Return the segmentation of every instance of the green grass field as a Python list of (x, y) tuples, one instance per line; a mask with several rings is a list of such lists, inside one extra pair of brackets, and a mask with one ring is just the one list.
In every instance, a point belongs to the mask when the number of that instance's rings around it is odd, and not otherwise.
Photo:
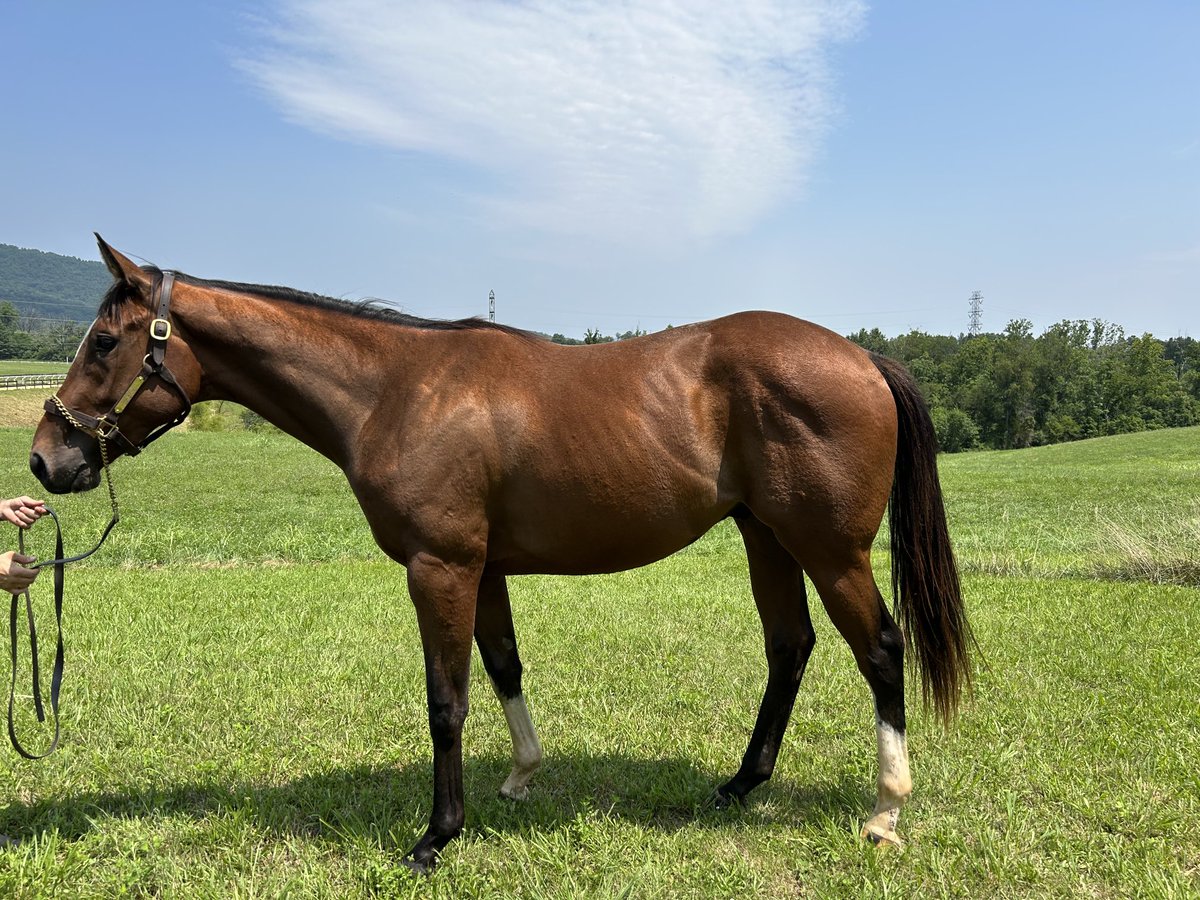
[(41, 374), (49, 374), (65, 373), (69, 367), (69, 363), (57, 361), (13, 360), (0, 360), (0, 375)]
[[(464, 741), (468, 826), (431, 879), (414, 878), (397, 866), (429, 815), (431, 773), (420, 649), (401, 569), (381, 557), (337, 469), (286, 436), (250, 433), (179, 433), (115, 467), (124, 519), (106, 549), (68, 574), (63, 747), (41, 764), (0, 752), (0, 830), (22, 841), (0, 853), (0, 896), (391, 897), (1188, 897), (1200, 895), (1200, 667), (1195, 647), (1200, 628), (1200, 429), (1183, 429), (1025, 451), (944, 457), (942, 472), (971, 615), (984, 655), (974, 696), (950, 732), (921, 711), (910, 682), (910, 745), (916, 794), (901, 818), (904, 853), (879, 852), (856, 837), (875, 790), (874, 728), (869, 692), (815, 599), (818, 639), (774, 778), (742, 809), (714, 811), (707, 797), (741, 760), (765, 677), (761, 640), (736, 529), (724, 525), (671, 559), (636, 572), (588, 578), (526, 577), (510, 582), (529, 700), (547, 755), (528, 802), (514, 805), (495, 794), (510, 765), (508, 731), (478, 663)], [(56, 500), (72, 549), (84, 549), (108, 519), (103, 490)], [(0, 430), (3, 494), (38, 491), (25, 467), (30, 430)], [(49, 583), (34, 587), (44, 636), (51, 630)], [(45, 733), (29, 714), (27, 686), (19, 725), (29, 744)], [(31, 534), (41, 556), (51, 553), (48, 526)], [(881, 585), (888, 559), (876, 559)]]

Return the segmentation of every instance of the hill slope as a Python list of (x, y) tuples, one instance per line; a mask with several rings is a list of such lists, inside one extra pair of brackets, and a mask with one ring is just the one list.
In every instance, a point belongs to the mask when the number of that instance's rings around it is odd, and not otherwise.
[(86, 323), (92, 319), (100, 299), (111, 283), (110, 275), (102, 263), (41, 251), (0, 244), (0, 302), (11, 301), (25, 317), (37, 319), (65, 319)]

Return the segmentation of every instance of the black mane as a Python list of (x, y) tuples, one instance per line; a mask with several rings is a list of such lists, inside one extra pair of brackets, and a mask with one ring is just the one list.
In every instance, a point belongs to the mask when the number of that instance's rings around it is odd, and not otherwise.
[[(532, 332), (491, 322), (478, 317), (455, 320), (428, 319), (411, 315), (385, 305), (379, 300), (349, 301), (281, 286), (250, 284), (200, 278), (175, 271), (176, 281), (196, 286), (240, 293), (266, 299), (308, 306), (356, 317), (391, 323), (410, 328), (441, 331), (494, 330), (531, 339), (538, 339)], [(101, 303), (101, 314), (129, 298), (128, 285), (118, 280), (108, 291)], [(157, 266), (142, 266), (143, 271), (157, 279), (163, 273)]]

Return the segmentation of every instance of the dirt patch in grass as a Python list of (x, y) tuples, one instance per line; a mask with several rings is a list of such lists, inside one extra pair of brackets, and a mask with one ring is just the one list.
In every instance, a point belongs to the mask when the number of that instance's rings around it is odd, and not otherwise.
[(43, 413), (43, 403), (52, 392), (49, 388), (38, 388), (0, 391), (0, 428), (35, 428)]

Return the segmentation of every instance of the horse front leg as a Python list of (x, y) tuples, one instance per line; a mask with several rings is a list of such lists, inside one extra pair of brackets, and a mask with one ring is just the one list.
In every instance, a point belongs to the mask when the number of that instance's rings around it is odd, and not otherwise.
[(415, 607), (422, 640), (426, 672), (429, 724), (433, 748), (434, 776), (432, 809), (428, 829), (404, 859), (405, 865), (426, 874), (433, 868), (442, 849), (461, 831), (465, 819), (461, 743), (463, 725), (468, 712), (468, 690), (472, 641), (478, 586), (483, 566), (450, 563), (427, 554), (418, 554), (408, 565), (409, 591)]

